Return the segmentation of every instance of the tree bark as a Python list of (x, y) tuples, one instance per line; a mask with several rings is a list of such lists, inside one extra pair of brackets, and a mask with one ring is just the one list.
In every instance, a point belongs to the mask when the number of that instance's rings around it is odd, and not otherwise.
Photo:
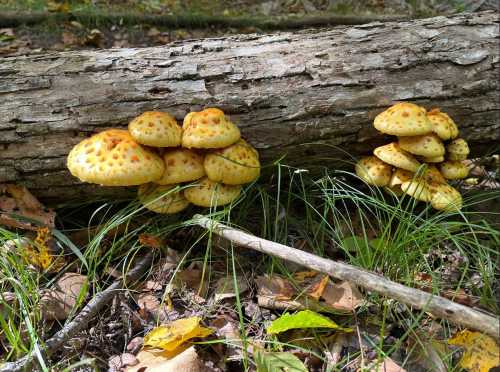
[(154, 48), (78, 51), (5, 58), (0, 63), (0, 182), (22, 183), (40, 197), (68, 201), (108, 195), (116, 197), (125, 193), (126, 189), (101, 187), (81, 183), (70, 175), (65, 167), (65, 157), (73, 145), (92, 133), (110, 127), (125, 127), (129, 120), (143, 111), (156, 109), (170, 112), (181, 121), (187, 112), (213, 106), (222, 108), (242, 130), (242, 134), (260, 151), (264, 163), (286, 155), (284, 162), (305, 168), (314, 168), (317, 164), (334, 168), (340, 166), (341, 162), (325, 159), (370, 153), (374, 146), (388, 141), (372, 127), (373, 117), (396, 101), (411, 101), (429, 108), (438, 107), (452, 116), (460, 127), (461, 135), (469, 141), (475, 155), (490, 151), (498, 142), (500, 135), (498, 89), (499, 37), (498, 12), (484, 12), (403, 22), (383, 23), (267, 35), (250, 35), (187, 41)]

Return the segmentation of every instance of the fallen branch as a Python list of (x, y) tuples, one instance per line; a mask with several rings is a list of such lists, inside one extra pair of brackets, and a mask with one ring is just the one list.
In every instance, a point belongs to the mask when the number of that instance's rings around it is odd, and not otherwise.
[(293, 262), (342, 280), (346, 280), (363, 288), (397, 300), (418, 309), (422, 309), (436, 317), (446, 319), (452, 323), (485, 333), (499, 340), (499, 321), (495, 317), (456, 303), (439, 296), (433, 295), (423, 291), (405, 286), (368, 271), (360, 269), (345, 263), (329, 260), (298, 249), (260, 238), (231, 227), (222, 224), (200, 215), (194, 215), (196, 224), (207, 229), (220, 236), (238, 245)]
[[(116, 281), (103, 291), (94, 296), (74, 319), (68, 323), (51, 338), (45, 342), (45, 347), (42, 351), (43, 356), (47, 357), (57, 351), (72, 337), (85, 328), (90, 321), (94, 318), (105, 305), (111, 301), (118, 291), (122, 289), (127, 282), (138, 280), (150, 265), (153, 258), (153, 252), (147, 253), (125, 277)], [(37, 355), (36, 349), (17, 361), (6, 363), (0, 366), (0, 372), (19, 372), (27, 370), (34, 360)]]

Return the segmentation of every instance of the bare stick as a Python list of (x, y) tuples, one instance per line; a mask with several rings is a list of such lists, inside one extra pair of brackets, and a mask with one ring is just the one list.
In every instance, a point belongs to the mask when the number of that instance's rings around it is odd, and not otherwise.
[(456, 303), (447, 299), (413, 288), (402, 285), (368, 271), (340, 262), (330, 260), (284, 245), (257, 237), (239, 230), (222, 224), (200, 215), (195, 215), (194, 218), (197, 224), (238, 245), (271, 255), (296, 263), (339, 279), (348, 281), (364, 288), (397, 300), (418, 309), (422, 309), (434, 316), (446, 319), (455, 324), (483, 332), (499, 340), (499, 321), (495, 317)]
[[(103, 291), (94, 296), (74, 319), (68, 323), (51, 338), (45, 342), (45, 349), (41, 351), (44, 356), (49, 356), (59, 349), (72, 337), (87, 326), (87, 325), (110, 300), (116, 295), (119, 290), (123, 288), (126, 282), (131, 282), (137, 280), (146, 270), (149, 267), (153, 257), (153, 252), (147, 253), (125, 277), (116, 281)], [(30, 353), (17, 361), (6, 363), (0, 366), (0, 372), (18, 372), (28, 370), (29, 365), (31, 364), (36, 356), (36, 349)]]

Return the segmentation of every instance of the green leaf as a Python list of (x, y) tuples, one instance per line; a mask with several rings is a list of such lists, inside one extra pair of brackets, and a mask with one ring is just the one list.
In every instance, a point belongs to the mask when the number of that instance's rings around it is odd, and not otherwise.
[(341, 241), (341, 246), (346, 250), (350, 252), (354, 252), (365, 251), (369, 249), (369, 245), (367, 241), (363, 238), (356, 236), (351, 236), (346, 238)]
[(257, 369), (257, 372), (307, 372), (307, 369), (298, 357), (290, 353), (282, 352), (269, 353), (261, 352), (257, 352), (255, 355), (255, 361)]
[(325, 328), (336, 329), (346, 331), (351, 331), (350, 329), (346, 329), (339, 326), (329, 318), (309, 310), (304, 310), (292, 315), (287, 313), (283, 314), (281, 317), (272, 322), (270, 326), (266, 330), (268, 334), (276, 334), (284, 332), (291, 329), (318, 328)]

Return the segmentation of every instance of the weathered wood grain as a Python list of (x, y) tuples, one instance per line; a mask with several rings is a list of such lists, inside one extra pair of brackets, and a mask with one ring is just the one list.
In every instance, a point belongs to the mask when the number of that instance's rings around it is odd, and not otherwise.
[(463, 136), (471, 143), (474, 155), (486, 152), (498, 143), (500, 136), (498, 89), (499, 41), (498, 12), (485, 12), (394, 23), (374, 23), (358, 26), (263, 35), (250, 35), (188, 41), (152, 48), (62, 52), (0, 59), (0, 182), (18, 182), (27, 186), (39, 197), (60, 200), (77, 200), (99, 195), (120, 195), (122, 190), (81, 184), (65, 170), (65, 157), (72, 146), (89, 134), (110, 127), (125, 126), (129, 120), (143, 111), (155, 109), (168, 111), (181, 120), (187, 112), (210, 106), (221, 107), (241, 127), (243, 135), (260, 150), (265, 163), (287, 153), (286, 162), (303, 167), (310, 167), (320, 164), (335, 168), (340, 163), (321, 159), (343, 156), (342, 151), (357, 155), (370, 152), (374, 145), (385, 140), (371, 127), (374, 116), (395, 101), (403, 100), (415, 102), (428, 108), (439, 106), (456, 120)]

